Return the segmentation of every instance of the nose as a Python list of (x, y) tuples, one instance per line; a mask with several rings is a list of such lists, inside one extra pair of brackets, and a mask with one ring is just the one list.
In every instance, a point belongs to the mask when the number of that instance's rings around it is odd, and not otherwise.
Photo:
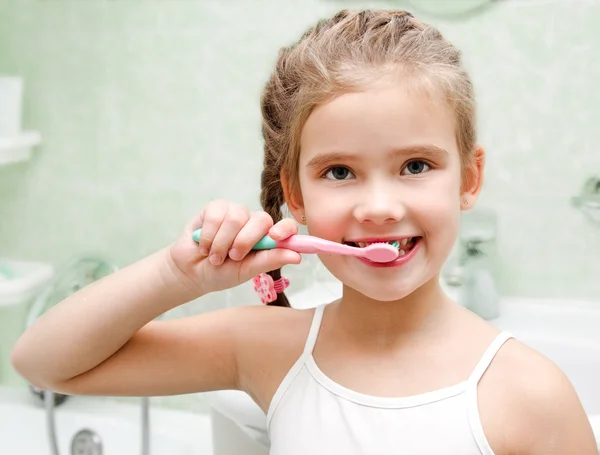
[(383, 224), (400, 221), (406, 214), (406, 207), (398, 193), (397, 186), (372, 185), (362, 190), (360, 198), (355, 205), (354, 215), (357, 220), (362, 223), (366, 223), (370, 222), (378, 225)]

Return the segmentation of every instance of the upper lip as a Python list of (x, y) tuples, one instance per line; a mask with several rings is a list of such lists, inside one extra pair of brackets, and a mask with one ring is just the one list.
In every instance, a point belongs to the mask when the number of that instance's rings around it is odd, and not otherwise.
[(413, 238), (418, 236), (404, 235), (400, 235), (398, 236), (376, 237), (356, 238), (344, 239), (344, 242), (349, 242), (356, 243), (360, 242), (371, 243), (381, 242), (400, 241), (406, 238)]

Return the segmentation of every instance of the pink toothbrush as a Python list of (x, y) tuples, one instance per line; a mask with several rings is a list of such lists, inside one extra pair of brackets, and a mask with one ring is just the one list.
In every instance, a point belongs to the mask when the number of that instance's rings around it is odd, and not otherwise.
[[(302, 254), (327, 253), (356, 256), (365, 258), (374, 262), (383, 263), (394, 261), (398, 256), (398, 245), (386, 243), (374, 243), (363, 248), (351, 246), (326, 240), (316, 237), (308, 235), (293, 235), (284, 240), (276, 241), (266, 234), (258, 243), (253, 246), (252, 250), (265, 250), (277, 248), (285, 248)], [(197, 243), (199, 241), (201, 229), (197, 229), (192, 236)]]

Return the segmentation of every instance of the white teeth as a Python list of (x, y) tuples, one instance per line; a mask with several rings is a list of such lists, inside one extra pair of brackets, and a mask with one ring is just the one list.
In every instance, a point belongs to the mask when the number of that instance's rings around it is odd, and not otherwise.
[[(411, 245), (413, 238), (404, 238), (401, 240), (395, 241), (402, 247), (406, 247), (407, 245)], [(356, 245), (361, 248), (365, 248), (373, 243), (379, 243), (377, 242), (355, 242)], [(394, 241), (389, 241), (387, 243), (391, 243)]]
[(402, 256), (407, 253), (402, 249), (400, 249), (399, 252), (398, 256)]
[(357, 245), (361, 248), (363, 248), (371, 245), (375, 243), (383, 243), (381, 242), (356, 242)]
[[(413, 239), (411, 238), (406, 238), (401, 240), (395, 241), (388, 241), (387, 243), (391, 244), (394, 242), (398, 243), (399, 245), (404, 247), (405, 246)], [(361, 248), (364, 248), (374, 243), (382, 243), (380, 242), (355, 242), (356, 245)]]

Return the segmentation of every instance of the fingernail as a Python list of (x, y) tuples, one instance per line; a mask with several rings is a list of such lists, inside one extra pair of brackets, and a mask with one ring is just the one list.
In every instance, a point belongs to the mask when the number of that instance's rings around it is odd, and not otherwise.
[(229, 252), (229, 257), (234, 260), (239, 260), (240, 258), (240, 253), (238, 249), (232, 248)]
[(200, 254), (203, 256), (208, 256), (209, 252), (208, 248), (206, 247), (201, 247), (200, 250)]
[(221, 257), (220, 256), (216, 254), (212, 254), (209, 258), (209, 261), (214, 265), (219, 265), (222, 261)]
[(279, 229), (275, 228), (274, 228), (270, 230), (270, 233), (271, 235), (280, 236), (280, 234), (281, 234)]

